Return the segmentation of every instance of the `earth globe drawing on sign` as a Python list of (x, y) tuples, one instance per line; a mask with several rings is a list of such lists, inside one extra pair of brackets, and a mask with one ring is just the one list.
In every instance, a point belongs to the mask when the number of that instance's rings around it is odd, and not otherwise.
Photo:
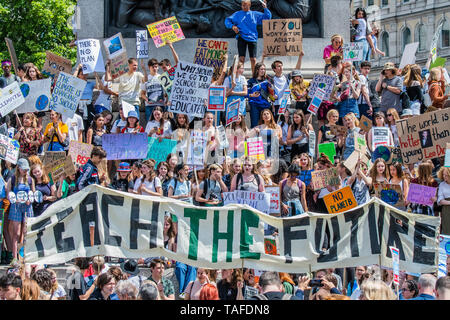
[(372, 155), (372, 160), (373, 164), (376, 160), (376, 159), (381, 158), (386, 162), (388, 162), (391, 157), (391, 152), (388, 147), (382, 146), (378, 146), (374, 151)]
[(43, 110), (48, 106), (49, 102), (49, 98), (45, 95), (42, 95), (38, 97), (36, 101), (36, 105), (35, 106), (38, 111), (42, 111)]
[(22, 93), (25, 99), (29, 94), (30, 90), (30, 89), (29, 85), (24, 83), (25, 84), (21, 84), (20, 87)]
[(383, 190), (380, 192), (381, 200), (391, 205), (395, 205), (399, 200), (400, 196), (399, 195), (395, 190), (390, 189), (388, 190)]

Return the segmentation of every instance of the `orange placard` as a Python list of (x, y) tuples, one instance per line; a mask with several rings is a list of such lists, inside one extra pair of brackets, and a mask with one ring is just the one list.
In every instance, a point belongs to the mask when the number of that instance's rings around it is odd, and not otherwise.
[(356, 207), (358, 205), (355, 199), (352, 191), (349, 185), (345, 187), (327, 195), (323, 198), (328, 211), (331, 214), (344, 212)]
[(274, 255), (278, 255), (277, 253), (277, 249), (275, 240), (273, 239), (266, 238), (264, 239), (265, 249), (265, 253), (267, 254)]

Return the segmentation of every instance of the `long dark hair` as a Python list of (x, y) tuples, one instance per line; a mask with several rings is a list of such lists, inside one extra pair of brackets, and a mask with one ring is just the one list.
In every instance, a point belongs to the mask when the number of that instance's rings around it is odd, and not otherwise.
[(93, 119), (91, 123), (91, 127), (89, 128), (92, 128), (94, 132), (95, 131), (97, 130), (97, 126), (96, 121), (101, 117), (103, 117), (103, 114), (101, 113), (97, 113), (99, 114), (94, 115)]
[[(252, 78), (256, 79), (258, 78), (259, 70), (262, 66), (266, 66), (262, 63), (259, 62), (255, 64), (254, 70), (252, 76)], [(266, 74), (265, 74), (263, 78), (266, 78)]]
[(363, 17), (367, 22), (367, 15), (366, 11), (362, 8), (357, 8), (355, 11), (355, 19), (359, 19), (357, 17), (359, 12), (361, 12), (359, 11), (363, 12)]
[(163, 115), (164, 117), (164, 112), (163, 108), (159, 106), (155, 106), (152, 112), (150, 120), (151, 121), (155, 120), (154, 116), (154, 112), (156, 111), (160, 111), (161, 113), (161, 118), (159, 122), (160, 122), (160, 129), (163, 129), (164, 125), (164, 120), (165, 122)]

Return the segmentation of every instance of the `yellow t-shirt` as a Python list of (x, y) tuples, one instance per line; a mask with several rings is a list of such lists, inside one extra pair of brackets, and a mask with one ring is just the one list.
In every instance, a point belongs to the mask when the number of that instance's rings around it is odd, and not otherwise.
[[(68, 126), (65, 124), (61, 122), (59, 122), (58, 126), (61, 133), (65, 133), (67, 136), (68, 132)], [(46, 127), (44, 132), (44, 136), (47, 136), (50, 129), (53, 128), (53, 124), (51, 121)], [(56, 134), (55, 134), (53, 138), (53, 142), (58, 142), (58, 138)], [(50, 136), (49, 138), (51, 138)]]
[[(306, 90), (310, 85), (310, 82), (305, 80), (303, 80), (303, 82), (306, 87), (306, 89), (302, 90), (301, 88), (301, 84), (294, 84), (292, 80), (289, 87), (290, 87), (291, 92), (291, 98), (295, 101), (297, 101), (296, 95), (292, 92), (294, 90), (301, 95), (303, 95)], [(306, 95), (305, 97), (302, 99), (306, 99)]]

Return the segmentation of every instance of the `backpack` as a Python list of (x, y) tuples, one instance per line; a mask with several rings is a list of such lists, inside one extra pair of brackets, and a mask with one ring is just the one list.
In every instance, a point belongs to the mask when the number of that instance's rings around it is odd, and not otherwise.
[[(242, 179), (243, 182), (243, 178), (242, 173), (238, 173), (237, 176), (236, 184), (236, 188), (237, 190), (240, 183)], [(258, 185), (258, 189), (260, 184), (260, 179), (258, 175), (256, 174), (254, 174), (256, 180)]]
[[(296, 179), (298, 187), (299, 187), (300, 193), (302, 189), (301, 181), (298, 179)], [(285, 179), (282, 183), (281, 190), (283, 190), (285, 185), (286, 185), (287, 181), (287, 179)]]
[(403, 111), (405, 109), (409, 109), (410, 107), (410, 99), (406, 91), (402, 91), (400, 94), (400, 97)]
[[(206, 179), (202, 182), (204, 183), (202, 197), (205, 197), (207, 193), (210, 181), (209, 179)], [(201, 206), (205, 206), (205, 202), (199, 202), (198, 205)]]
[[(259, 300), (269, 300), (265, 294), (260, 294), (253, 296)], [(281, 300), (290, 300), (292, 296), (291, 294), (284, 294)]]

